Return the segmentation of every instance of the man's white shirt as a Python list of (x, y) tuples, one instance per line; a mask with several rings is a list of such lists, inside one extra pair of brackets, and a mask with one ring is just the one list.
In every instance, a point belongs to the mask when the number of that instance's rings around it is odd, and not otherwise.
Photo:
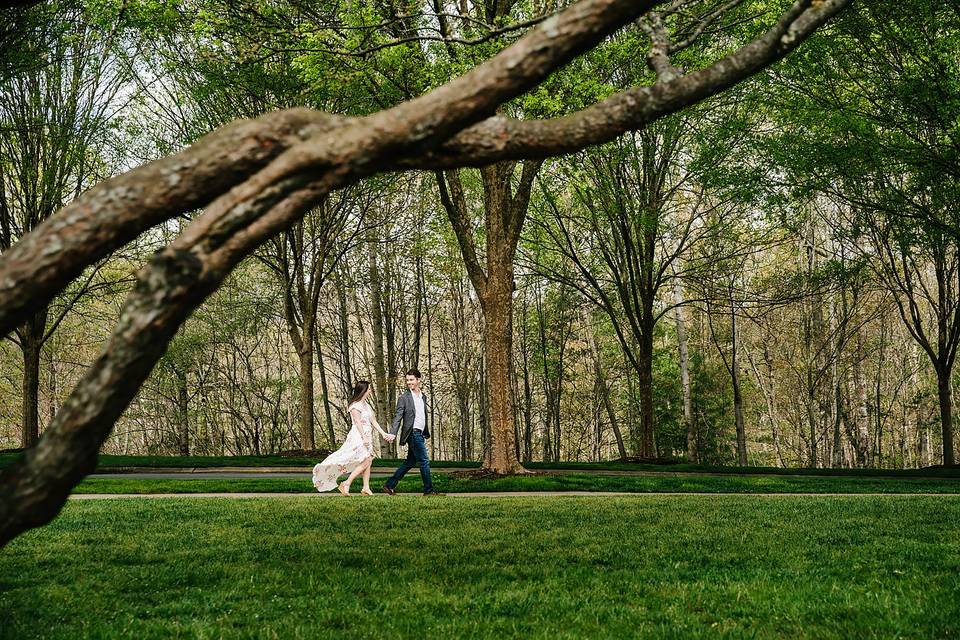
[(425, 407), (422, 392), (418, 393), (411, 391), (411, 395), (414, 401), (415, 415), (413, 429), (424, 431), (425, 426)]

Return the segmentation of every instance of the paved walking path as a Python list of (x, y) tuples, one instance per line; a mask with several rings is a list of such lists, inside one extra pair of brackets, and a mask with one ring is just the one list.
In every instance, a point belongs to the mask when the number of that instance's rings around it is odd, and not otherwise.
[[(686, 496), (709, 497), (723, 496), (754, 497), (928, 497), (926, 496), (960, 498), (960, 494), (938, 493), (768, 493), (666, 492), (633, 493), (621, 492), (582, 492), (576, 491), (534, 492), (495, 492), (451, 493), (431, 498), (431, 500), (438, 500), (444, 497), (464, 498), (481, 497), (505, 498), (514, 497), (586, 497), (590, 498), (611, 497), (645, 497), (666, 496), (675, 497)], [(146, 498), (154, 499), (163, 498), (279, 498), (296, 497), (312, 499), (317, 498), (334, 498), (345, 499), (334, 491), (323, 493), (167, 493), (145, 494), (72, 494), (69, 499), (84, 500)], [(382, 499), (391, 497), (384, 494), (376, 494), (372, 496), (362, 496), (357, 493), (352, 493), (348, 498), (362, 498), (378, 497)], [(417, 493), (396, 494), (393, 498), (424, 497)]]

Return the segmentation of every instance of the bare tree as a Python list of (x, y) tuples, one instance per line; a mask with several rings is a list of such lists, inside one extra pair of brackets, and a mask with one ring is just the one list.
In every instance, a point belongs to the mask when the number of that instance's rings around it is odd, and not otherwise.
[(315, 209), (298, 221), (289, 229), (271, 240), (261, 258), (274, 272), (283, 287), (283, 307), (288, 333), (299, 360), (300, 370), (300, 446), (307, 451), (315, 449), (314, 382), (314, 365), (320, 291), (336, 264), (338, 256), (335, 252), (335, 239), (345, 232), (349, 219), (351, 194), (345, 190), (336, 198), (324, 198)]
[[(0, 252), (6, 253), (12, 244), (38, 226), (90, 185), (101, 179), (106, 170), (100, 154), (123, 77), (111, 63), (109, 38), (93, 27), (82, 25), (82, 18), (77, 11), (68, 9), (63, 13), (55, 11), (55, 19), (80, 23), (75, 33), (54, 40), (45, 60), (39, 60), (0, 84)], [(38, 393), (41, 349), (93, 280), (95, 268), (88, 270), (85, 284), (72, 291), (66, 301), (53, 314), (49, 303), (36, 305), (15, 327), (13, 336), (8, 336), (22, 351), (23, 377), (22, 447), (31, 447), (39, 438)]]
[(893, 294), (900, 317), (909, 333), (930, 360), (936, 375), (944, 465), (955, 465), (955, 456), (953, 432), (952, 375), (960, 340), (960, 244), (954, 236), (936, 228), (927, 228), (925, 234), (917, 234), (909, 225), (871, 215), (864, 215), (875, 252), (875, 269), (881, 280)]

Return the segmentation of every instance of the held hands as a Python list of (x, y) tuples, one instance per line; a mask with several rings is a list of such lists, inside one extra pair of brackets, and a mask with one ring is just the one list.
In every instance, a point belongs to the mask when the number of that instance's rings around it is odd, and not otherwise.
[(388, 433), (383, 433), (382, 436), (385, 441), (390, 442), (396, 439), (396, 435)]

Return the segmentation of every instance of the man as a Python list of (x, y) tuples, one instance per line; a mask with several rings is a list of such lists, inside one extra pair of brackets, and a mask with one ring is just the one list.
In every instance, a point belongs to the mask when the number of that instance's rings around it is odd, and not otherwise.
[(421, 373), (415, 368), (406, 371), (405, 380), (408, 391), (401, 395), (397, 403), (396, 414), (389, 433), (396, 435), (402, 424), (400, 435), (400, 445), (407, 445), (407, 457), (384, 486), (384, 491), (390, 495), (394, 495), (396, 486), (406, 473), (415, 465), (419, 466), (424, 496), (439, 495), (433, 489), (426, 445), (424, 441), (430, 437), (429, 427), (427, 419), (427, 398), (421, 390)]

